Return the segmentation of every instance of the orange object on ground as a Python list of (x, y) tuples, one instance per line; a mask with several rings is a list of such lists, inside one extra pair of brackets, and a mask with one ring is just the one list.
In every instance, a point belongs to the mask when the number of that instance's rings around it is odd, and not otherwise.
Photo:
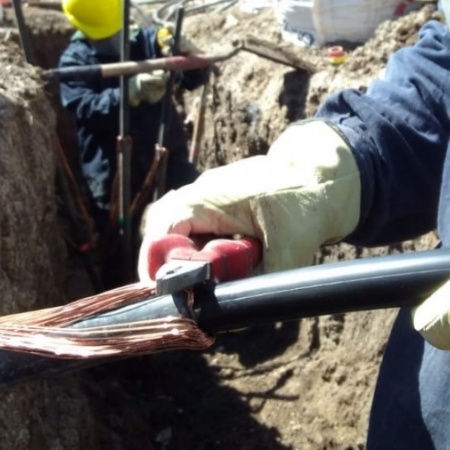
[(333, 46), (328, 49), (327, 53), (331, 63), (334, 65), (339, 65), (341, 64), (346, 60), (347, 56), (345, 52), (341, 46)]

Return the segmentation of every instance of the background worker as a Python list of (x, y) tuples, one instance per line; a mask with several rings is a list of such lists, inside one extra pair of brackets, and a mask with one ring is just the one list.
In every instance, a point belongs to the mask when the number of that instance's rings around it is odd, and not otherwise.
[[(204, 172), (194, 183), (169, 193), (148, 208), (143, 225), (143, 238), (138, 267), (140, 279), (147, 280), (147, 249), (152, 241), (169, 233), (194, 234), (198, 233), (233, 234), (238, 233), (260, 238), (264, 251), (264, 270), (270, 272), (310, 265), (319, 246), (344, 241), (361, 246), (379, 246), (413, 238), (438, 227), (443, 246), (450, 247), (450, 35), (447, 25), (431, 20), (420, 31), (417, 45), (399, 50), (391, 57), (383, 80), (375, 80), (365, 93), (350, 89), (331, 95), (320, 107), (314, 119), (294, 123), (283, 132), (264, 156), (257, 156)], [(379, 376), (371, 414), (367, 450), (450, 450), (450, 352), (440, 350), (429, 344), (450, 348), (450, 327), (448, 323), (450, 295), (449, 281), (413, 312), (414, 325), (426, 339), (414, 330), (410, 310), (402, 310), (393, 328)], [(450, 0), (443, 0), (446, 17), (450, 19)]]
[[(62, 105), (74, 114), (76, 123), (82, 171), (91, 203), (90, 210), (100, 237), (104, 234), (110, 225), (110, 215), (113, 180), (116, 173), (117, 137), (119, 133), (119, 114), (120, 98), (119, 77), (113, 77), (87, 81), (77, 81), (61, 83), (60, 90)], [(63, 0), (62, 5), (66, 17), (77, 30), (60, 58), (59, 67), (68, 67), (119, 62), (122, 24), (122, 0)], [(153, 161), (155, 145), (157, 141), (162, 109), (162, 101), (166, 91), (167, 73), (160, 71), (150, 73), (142, 73), (129, 78), (129, 133), (132, 140), (131, 163), (131, 193), (133, 198), (141, 187)], [(175, 105), (171, 101), (169, 111), (170, 121), (167, 126), (164, 145), (169, 151), (166, 186), (169, 190), (193, 181), (198, 175), (197, 171), (188, 161), (187, 137), (181, 119), (176, 112)], [(167, 49), (167, 40), (158, 43), (156, 27), (135, 28), (130, 31), (130, 60), (142, 60), (160, 58)], [(206, 81), (207, 73), (206, 69), (176, 73), (176, 81), (183, 88), (192, 90)], [(107, 288), (122, 284), (119, 274), (123, 272), (118, 265), (117, 270), (105, 276), (104, 283)], [(185, 55), (198, 50), (189, 40), (183, 37), (180, 43), (180, 53)], [(112, 269), (114, 258), (107, 254), (107, 268)]]

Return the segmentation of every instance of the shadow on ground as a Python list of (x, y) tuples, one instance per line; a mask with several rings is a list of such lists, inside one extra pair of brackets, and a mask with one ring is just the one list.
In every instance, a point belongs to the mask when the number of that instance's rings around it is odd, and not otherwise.
[(202, 354), (187, 352), (170, 353), (137, 358), (96, 367), (85, 371), (85, 385), (93, 409), (98, 420), (101, 448), (128, 450), (138, 450), (152, 448), (156, 450), (211, 450), (240, 449), (293, 450), (279, 442), (280, 434), (277, 429), (266, 427), (253, 418), (250, 403), (234, 389), (221, 385), (216, 369), (209, 367)]

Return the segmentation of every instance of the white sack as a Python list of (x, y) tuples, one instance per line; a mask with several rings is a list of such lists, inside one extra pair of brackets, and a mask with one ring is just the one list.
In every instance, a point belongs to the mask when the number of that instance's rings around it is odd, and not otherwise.
[(383, 21), (396, 18), (411, 10), (415, 7), (412, 0), (276, 0), (276, 15), (281, 28), (282, 35), (285, 40), (304, 46), (320, 46), (330, 42), (338, 41), (363, 42), (370, 38), (377, 27)]

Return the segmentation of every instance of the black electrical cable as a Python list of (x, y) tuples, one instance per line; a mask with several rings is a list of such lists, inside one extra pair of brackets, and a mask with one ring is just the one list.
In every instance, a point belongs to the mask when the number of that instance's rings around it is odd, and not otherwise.
[[(193, 315), (201, 329), (212, 333), (217, 333), (240, 328), (330, 314), (410, 306), (420, 303), (440, 284), (450, 277), (450, 250), (440, 249), (420, 252), (415, 252), (326, 264), (259, 276), (212, 286), (197, 287)], [(136, 304), (90, 318), (76, 324), (74, 328), (85, 328), (110, 324), (131, 323), (139, 321), (179, 315), (184, 304), (184, 292), (152, 298)]]
[[(174, 316), (187, 315), (194, 318), (201, 329), (213, 334), (240, 328), (330, 314), (414, 306), (421, 302), (450, 277), (450, 249), (440, 249), (369, 258), (326, 264), (244, 279), (212, 286), (200, 286), (195, 289), (195, 299), (193, 311), (187, 311), (185, 292), (146, 299), (139, 303), (88, 318), (70, 326), (69, 328), (84, 328), (116, 325)], [(61, 360), (0, 350), (0, 387), (4, 388), (33, 379), (79, 370), (108, 360), (85, 361)]]

